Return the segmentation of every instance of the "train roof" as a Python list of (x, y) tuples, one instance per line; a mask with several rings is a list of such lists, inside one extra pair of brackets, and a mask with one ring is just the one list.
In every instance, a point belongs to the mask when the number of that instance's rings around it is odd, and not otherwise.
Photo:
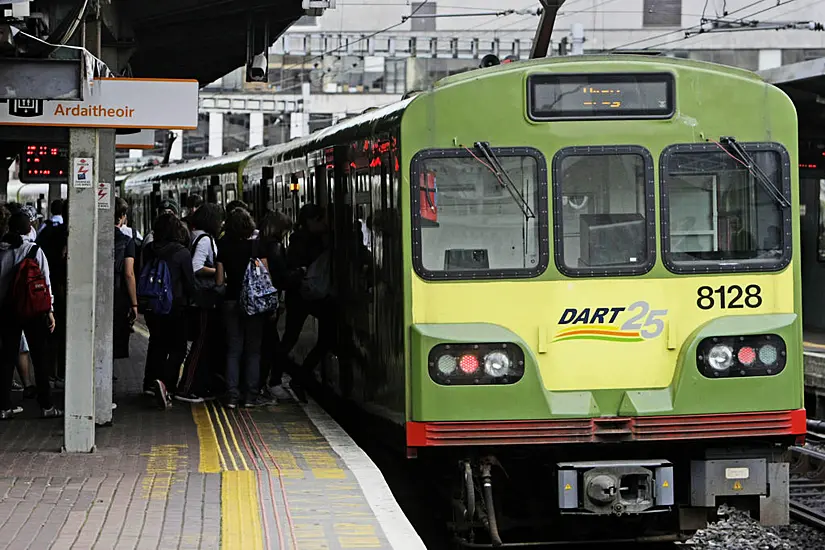
[(395, 123), (402, 115), (404, 111), (416, 97), (412, 97), (394, 103), (370, 110), (364, 113), (347, 119), (339, 123), (313, 133), (306, 137), (296, 139), (286, 143), (266, 148), (255, 156), (254, 161), (265, 161), (276, 158), (302, 155), (309, 151), (316, 150), (329, 145), (340, 143), (340, 138), (348, 138), (352, 134), (366, 127), (379, 131), (385, 126)]
[(126, 181), (127, 186), (146, 183), (151, 183), (190, 177), (225, 173), (238, 170), (242, 163), (260, 152), (262, 147), (241, 152), (227, 154), (220, 157), (214, 157), (172, 165), (152, 168), (133, 173), (127, 176)]
[(655, 55), (629, 54), (603, 54), (600, 55), (562, 56), (512, 62), (486, 68), (477, 69), (456, 74), (441, 79), (434, 84), (434, 88), (457, 84), (485, 76), (499, 74), (507, 72), (520, 72), (527, 68), (540, 67), (552, 68), (559, 65), (586, 64), (603, 64), (628, 62), (643, 63), (653, 63), (678, 67), (690, 67), (730, 74), (732, 76), (742, 77), (758, 81), (762, 80), (759, 75), (749, 70), (703, 61)]

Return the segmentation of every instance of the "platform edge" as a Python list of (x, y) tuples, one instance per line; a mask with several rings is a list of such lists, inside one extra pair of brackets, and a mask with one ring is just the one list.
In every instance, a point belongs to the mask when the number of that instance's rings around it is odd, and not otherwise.
[(332, 448), (341, 458), (356, 478), (376, 518), (392, 548), (396, 550), (426, 550), (426, 547), (393, 496), (382, 473), (367, 455), (337, 423), (315, 402), (311, 400), (303, 408), (308, 417)]

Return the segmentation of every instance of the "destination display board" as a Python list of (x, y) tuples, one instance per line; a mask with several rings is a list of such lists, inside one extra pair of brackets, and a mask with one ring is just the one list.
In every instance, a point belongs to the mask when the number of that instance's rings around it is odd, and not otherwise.
[(533, 74), (528, 79), (528, 108), (530, 118), (537, 121), (560, 120), (671, 118), (675, 112), (674, 75), (667, 73), (617, 73), (613, 74)]
[(27, 144), (20, 154), (19, 180), (24, 183), (64, 183), (68, 182), (69, 164), (69, 154), (68, 147), (64, 145), (38, 143), (36, 144)]

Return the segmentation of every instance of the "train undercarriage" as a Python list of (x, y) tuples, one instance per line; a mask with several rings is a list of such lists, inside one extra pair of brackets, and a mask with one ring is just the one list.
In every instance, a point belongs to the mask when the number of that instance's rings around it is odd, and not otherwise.
[(606, 446), (584, 446), (561, 453), (524, 447), (516, 449), (485, 449), (470, 455), (450, 454), (451, 520), (449, 527), (458, 546), (470, 548), (501, 547), (519, 547), (596, 542), (662, 542), (683, 540), (715, 518), (719, 505), (728, 504), (747, 511), (765, 525), (783, 525), (789, 522), (787, 444), (767, 444), (752, 446), (705, 447), (687, 444), (658, 445), (631, 450)]

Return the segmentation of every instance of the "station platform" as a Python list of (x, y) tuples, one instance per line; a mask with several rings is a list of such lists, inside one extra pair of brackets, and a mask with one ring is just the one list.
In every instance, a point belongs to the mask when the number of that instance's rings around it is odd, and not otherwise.
[(0, 424), (0, 550), (37, 549), (211, 549), (247, 550), (396, 548), (413, 550), (426, 548), (395, 501), (381, 473), (349, 437), (318, 405), (287, 402), (265, 408), (228, 410), (215, 401), (194, 405), (176, 402), (169, 411), (158, 410), (152, 398), (141, 395), (146, 335), (136, 334), (132, 337), (131, 358), (116, 362), (115, 401), (118, 405), (112, 426), (98, 429), (96, 452), (82, 455), (61, 453), (63, 419), (36, 419), (36, 402), (16, 395), (25, 412)]

